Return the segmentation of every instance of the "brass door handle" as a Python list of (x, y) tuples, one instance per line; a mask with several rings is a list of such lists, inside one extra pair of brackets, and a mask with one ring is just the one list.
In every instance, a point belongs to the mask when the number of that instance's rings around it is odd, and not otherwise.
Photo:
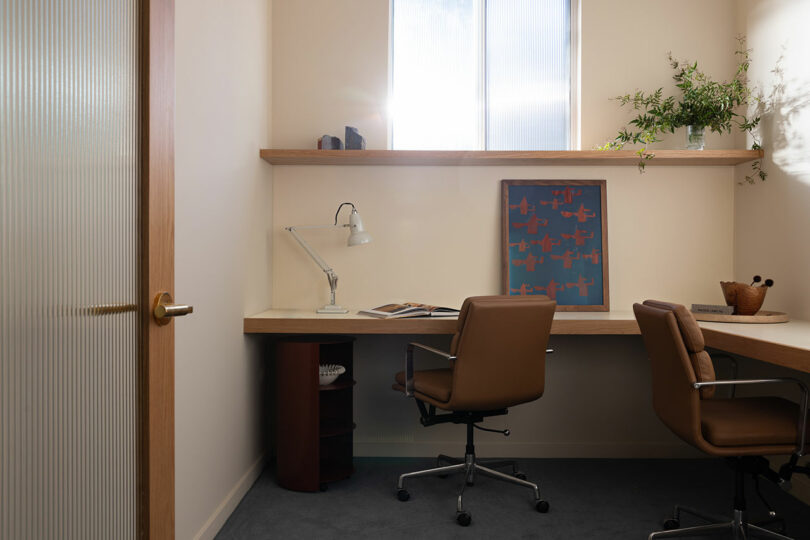
[(133, 304), (109, 304), (98, 304), (80, 308), (80, 314), (87, 315), (98, 316), (138, 311), (137, 310), (137, 305)]
[(171, 294), (167, 292), (163, 292), (156, 295), (154, 304), (153, 315), (158, 325), (165, 325), (169, 323), (172, 317), (183, 316), (193, 312), (193, 306), (174, 304)]

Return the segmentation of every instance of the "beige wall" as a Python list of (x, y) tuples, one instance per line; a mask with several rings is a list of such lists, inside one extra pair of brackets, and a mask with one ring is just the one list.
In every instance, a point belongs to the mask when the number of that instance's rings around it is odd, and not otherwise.
[(388, 81), (388, 0), (362, 0), (340, 1), (314, 0), (273, 0), (273, 40), (272, 55), (274, 78), (272, 101), (274, 119), (272, 127), (275, 148), (315, 148), (318, 137), (325, 134), (337, 136), (345, 142), (344, 131), (346, 125), (355, 126), (366, 139), (368, 149), (385, 149), (387, 138), (386, 109)]
[[(607, 99), (638, 90), (649, 91), (663, 87), (665, 96), (672, 93), (672, 72), (666, 54), (671, 51), (677, 59), (697, 60), (702, 70), (717, 79), (730, 79), (735, 68), (734, 53), (736, 47), (734, 18), (735, 0), (692, 0), (673, 2), (638, 0), (603, 1), (599, 0), (581, 0), (582, 4), (582, 131), (582, 149), (590, 149), (615, 136), (617, 129), (630, 118), (629, 112)], [(733, 148), (728, 136), (708, 133), (707, 148)], [(684, 135), (682, 127), (657, 148), (684, 148)]]
[[(734, 275), (736, 280), (747, 281), (755, 274), (774, 279), (776, 285), (768, 292), (763, 308), (786, 312), (796, 319), (810, 319), (810, 253), (807, 247), (810, 236), (810, 97), (807, 90), (810, 85), (810, 37), (797, 21), (810, 20), (810, 0), (748, 0), (741, 3), (739, 14), (739, 29), (747, 34), (752, 51), (752, 65), (749, 73), (751, 82), (769, 96), (769, 106), (762, 122), (762, 142), (765, 152), (763, 166), (769, 174), (767, 181), (753, 185), (738, 185), (735, 189), (735, 244)], [(746, 377), (777, 376), (801, 378), (810, 386), (810, 376), (786, 369), (779, 371), (755, 361), (748, 361), (741, 364), (741, 374)], [(798, 476), (794, 481), (793, 494), (810, 504), (810, 481)], [(735, 168), (736, 179), (741, 182), (750, 169), (743, 164)], [(792, 389), (783, 391), (786, 397), (796, 400), (799, 395)], [(781, 68), (781, 74), (771, 72), (777, 66)]]
[[(810, 97), (807, 92), (810, 82), (810, 37), (797, 21), (810, 19), (810, 3), (806, 0), (765, 0), (746, 3), (743, 15), (753, 53), (750, 80), (769, 96), (776, 85), (783, 85), (783, 92), (777, 92), (771, 99), (772, 105), (762, 121), (762, 140), (766, 156), (762, 164), (769, 174), (767, 181), (751, 186), (746, 184), (735, 187), (735, 258), (734, 271), (736, 279), (747, 280), (756, 273), (775, 280), (775, 286), (769, 291), (763, 308), (787, 312), (795, 318), (810, 319), (810, 251), (807, 247), (810, 236)], [(736, 176), (740, 181), (750, 170), (745, 166), (737, 166)], [(782, 75), (771, 73), (781, 55)]]
[[(728, 168), (651, 168), (642, 176), (632, 167), (275, 167), (274, 211), (275, 261), (273, 272), (274, 303), (280, 307), (311, 307), (328, 300), (325, 277), (282, 228), (287, 225), (327, 223), (340, 201), (355, 201), (377, 242), (349, 250), (342, 246), (343, 236), (330, 231), (307, 231), (307, 237), (340, 276), (339, 299), (356, 308), (402, 299), (458, 304), (466, 295), (499, 291), (499, 180), (506, 178), (607, 178), (608, 199), (611, 298), (614, 309), (630, 309), (632, 302), (644, 296), (663, 296), (688, 302), (706, 301), (720, 279), (728, 278), (732, 268), (732, 170)], [(304, 3), (276, 0), (274, 7), (273, 52), (273, 131), (275, 148), (312, 148), (321, 133), (341, 135), (343, 124), (357, 125), (366, 136), (369, 148), (385, 148), (386, 118), (382, 115), (386, 98), (388, 1), (372, 0), (343, 3), (315, 0)], [(672, 82), (665, 52), (672, 50), (684, 57), (699, 57), (706, 71), (720, 78), (732, 75), (735, 27), (733, 2), (683, 1), (675, 11), (665, 4), (631, 0), (610, 3), (582, 0), (582, 147), (590, 148), (609, 138), (628, 117), (607, 99), (638, 87), (652, 89)], [(683, 272), (673, 276), (669, 269), (686, 264)], [(351, 36), (351, 47), (342, 47), (344, 34)], [(327, 87), (332, 100), (321, 97)], [(355, 57), (346, 50), (361, 50)]]
[[(329, 223), (340, 201), (356, 203), (375, 242), (348, 250), (344, 234), (332, 230), (304, 232), (312, 244), (339, 275), (338, 300), (354, 310), (403, 299), (458, 306), (465, 296), (500, 291), (500, 180), (507, 178), (607, 179), (611, 306), (616, 310), (630, 310), (633, 302), (651, 296), (687, 303), (717, 301), (718, 283), (733, 272), (733, 168), (650, 167), (643, 176), (633, 167), (359, 167), (275, 166), (273, 210), (274, 262), (272, 275), (274, 307), (314, 309), (328, 301), (327, 279), (282, 227), (286, 226)], [(387, 0), (335, 3), (318, 0), (305, 2), (274, 1), (273, 54), (273, 135), (275, 148), (313, 148), (319, 134), (341, 135), (344, 124), (356, 125), (367, 138), (369, 148), (386, 148)], [(548, 393), (541, 401), (511, 411), (512, 438), (484, 437), (483, 452), (519, 455), (595, 456), (678, 455), (688, 451), (655, 420), (650, 407), (649, 376), (639, 338), (558, 338), (553, 338), (558, 352), (549, 361)], [(665, 54), (671, 49), (678, 57), (699, 58), (705, 70), (718, 78), (729, 78), (734, 69), (734, 2), (690, 0), (673, 9), (669, 3), (626, 0), (611, 3), (584, 0), (582, 18), (582, 147), (589, 148), (612, 136), (628, 116), (607, 99), (634, 88), (654, 89), (672, 82)], [(359, 455), (428, 455), (462, 440), (453, 427), (419, 428), (415, 409), (388, 389), (393, 372), (399, 368), (406, 338), (364, 337), (357, 340), (356, 451)], [(709, 147), (731, 147), (732, 143), (709, 137)], [(682, 132), (667, 145), (682, 148)]]
[(345, 231), (304, 231), (303, 235), (340, 276), (337, 300), (356, 310), (403, 299), (459, 306), (464, 297), (475, 294), (491, 294), (500, 292), (500, 179), (541, 178), (607, 179), (611, 308), (630, 311), (633, 302), (645, 297), (665, 297), (689, 303), (714, 298), (717, 282), (732, 274), (732, 170), (728, 168), (651, 168), (641, 177), (634, 167), (356, 167), (275, 166), (274, 175), (273, 227), (275, 260), (273, 270), (274, 306), (290, 308), (313, 308), (328, 301), (329, 288), (324, 275), (283, 227), (289, 225), (329, 223), (340, 201), (354, 201), (375, 241), (370, 244), (347, 249)]
[[(365, 136), (369, 150), (388, 148), (388, 120), (386, 112), (388, 92), (388, 0), (354, 0), (350, 2), (275, 0), (273, 36), (273, 140), (276, 148), (315, 148), (318, 136), (328, 133), (344, 139), (344, 125), (354, 125)], [(698, 59), (706, 72), (720, 79), (727, 79), (733, 74), (735, 49), (734, 0), (683, 0), (675, 10), (669, 2), (580, 0), (582, 14), (581, 81), (581, 148), (586, 149), (603, 144), (630, 118), (629, 113), (607, 98), (639, 89), (671, 88), (671, 70), (665, 57), (669, 50), (680, 59)], [(684, 135), (681, 130), (658, 147), (663, 148), (682, 148)], [(731, 146), (721, 136), (710, 134), (707, 140), (709, 147), (722, 148)]]
[(212, 538), (261, 470), (263, 452), (261, 387), (263, 372), (256, 341), (248, 341), (242, 334), (243, 315), (267, 308), (271, 298), (269, 275), (270, 257), (271, 168), (257, 157), (258, 149), (270, 145), (270, 1), (248, 0), (237, 2), (176, 0), (176, 301), (194, 304), (194, 315), (176, 321), (176, 338), (176, 538)]

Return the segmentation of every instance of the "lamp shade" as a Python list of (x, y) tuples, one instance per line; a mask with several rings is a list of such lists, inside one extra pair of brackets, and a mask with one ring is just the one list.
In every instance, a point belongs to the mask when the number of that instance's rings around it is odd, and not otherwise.
[(356, 210), (353, 210), (350, 216), (349, 224), (350, 232), (347, 244), (350, 247), (370, 243), (372, 239), (370, 234), (365, 231), (362, 220)]

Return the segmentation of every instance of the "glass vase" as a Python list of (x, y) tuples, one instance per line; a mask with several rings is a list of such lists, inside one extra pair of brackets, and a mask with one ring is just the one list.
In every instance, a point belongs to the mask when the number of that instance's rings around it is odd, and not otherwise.
[(705, 143), (705, 126), (688, 125), (686, 128), (686, 149), (693, 150), (703, 150)]

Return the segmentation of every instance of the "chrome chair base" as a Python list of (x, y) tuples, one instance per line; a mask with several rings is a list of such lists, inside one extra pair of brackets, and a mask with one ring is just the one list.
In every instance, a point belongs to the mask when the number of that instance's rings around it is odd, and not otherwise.
[(704, 513), (689, 507), (675, 506), (674, 517), (674, 522), (679, 524), (681, 511), (713, 523), (683, 528), (675, 528), (668, 530), (654, 532), (649, 535), (648, 540), (667, 538), (675, 538), (731, 534), (731, 538), (735, 540), (746, 540), (750, 538), (760, 538), (776, 540), (794, 540), (791, 538), (747, 522), (745, 511), (735, 510), (733, 519), (729, 521), (724, 517)]
[[(548, 502), (541, 499), (538, 485), (526, 480), (524, 475), (517, 470), (517, 463), (513, 460), (477, 460), (474, 454), (466, 454), (464, 460), (443, 455), (439, 455), (437, 459), (437, 465), (443, 461), (451, 464), (434, 468), (406, 473), (399, 476), (397, 485), (398, 491), (397, 496), (402, 501), (406, 501), (411, 497), (405, 488), (405, 481), (412, 478), (431, 476), (443, 477), (453, 473), (463, 472), (465, 480), (461, 487), (457, 500), (456, 520), (461, 525), (465, 526), (470, 524), (471, 514), (463, 508), (463, 496), (466, 487), (474, 485), (477, 473), (499, 480), (531, 489), (534, 497), (534, 506), (536, 510), (542, 513), (548, 512), (549, 508)], [(512, 475), (505, 474), (490, 467), (512, 467)]]

